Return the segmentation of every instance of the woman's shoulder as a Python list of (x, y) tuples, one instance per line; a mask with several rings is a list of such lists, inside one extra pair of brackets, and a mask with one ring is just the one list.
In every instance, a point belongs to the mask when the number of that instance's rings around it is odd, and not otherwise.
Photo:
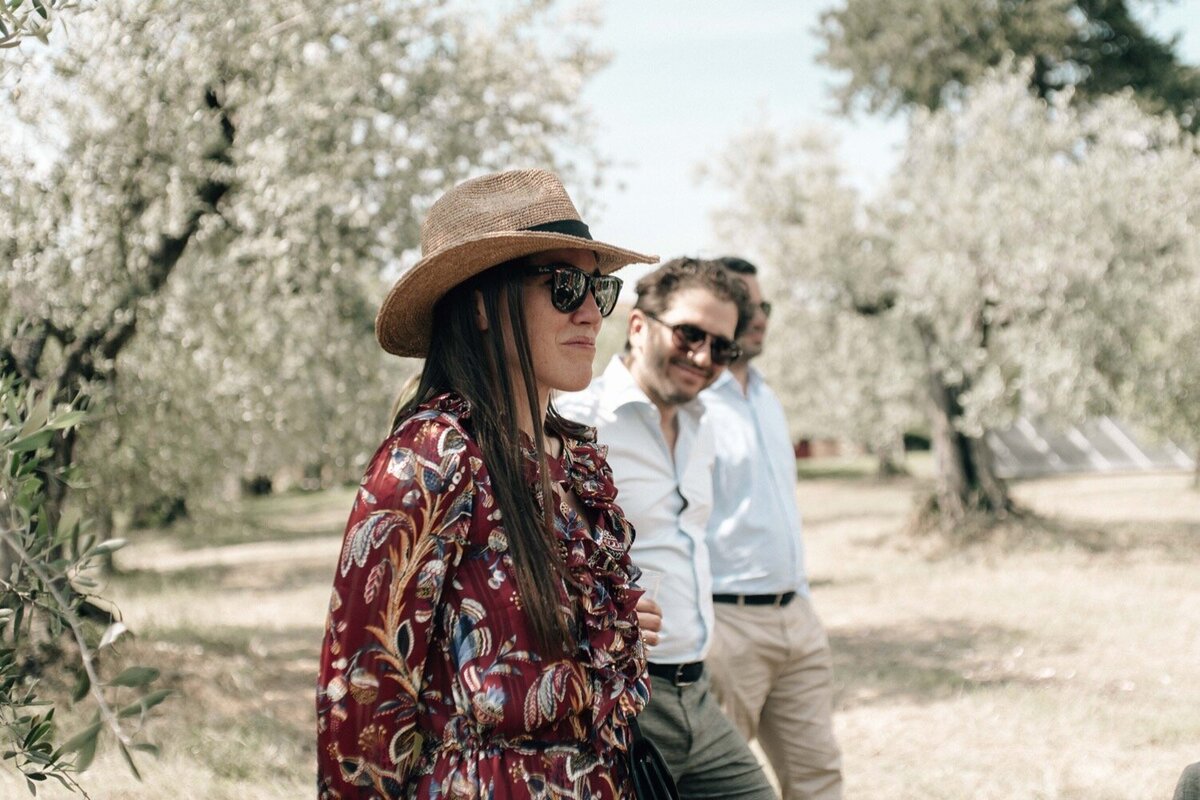
[(386, 447), (404, 447), (421, 453), (440, 452), (476, 447), (467, 422), (471, 414), (471, 403), (455, 393), (446, 393), (434, 397), (422, 403), (408, 415), (397, 421), (391, 433), (384, 443)]
[(364, 480), (367, 485), (397, 481), (403, 486), (414, 480), (419, 480), (426, 485), (461, 486), (467, 474), (475, 476), (482, 466), (481, 452), (465, 422), (470, 414), (470, 403), (456, 395), (444, 394), (430, 399), (399, 420), (375, 453)]

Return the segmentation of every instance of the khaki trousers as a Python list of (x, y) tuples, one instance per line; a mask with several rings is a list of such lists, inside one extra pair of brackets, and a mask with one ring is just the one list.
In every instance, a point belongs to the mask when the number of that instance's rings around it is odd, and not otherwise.
[(832, 729), (832, 660), (826, 633), (809, 599), (797, 595), (786, 607), (715, 604), (716, 624), (714, 643), (706, 661), (711, 674), (712, 686), (726, 714), (748, 740), (757, 738), (779, 781), (783, 800), (835, 800), (842, 797), (841, 756)]

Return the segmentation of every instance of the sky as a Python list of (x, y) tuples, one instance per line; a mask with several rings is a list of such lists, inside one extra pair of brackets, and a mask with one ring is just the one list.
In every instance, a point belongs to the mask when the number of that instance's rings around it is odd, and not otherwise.
[[(594, 41), (611, 55), (611, 63), (594, 78), (582, 97), (596, 118), (595, 138), (602, 152), (614, 161), (589, 224), (598, 239), (667, 258), (682, 255), (716, 256), (725, 252), (711, 230), (710, 216), (723, 203), (720, 188), (696, 182), (697, 167), (715, 157), (740, 132), (765, 123), (783, 132), (813, 126), (830, 131), (839, 143), (840, 155), (850, 180), (868, 195), (881, 187), (896, 160), (906, 131), (903, 120), (860, 115), (848, 120), (836, 113), (830, 90), (840, 77), (815, 61), (821, 46), (815, 32), (822, 11), (841, 3), (835, 0), (601, 0), (598, 5), (603, 21)], [(1179, 0), (1142, 13), (1159, 34), (1182, 33), (1181, 53), (1190, 63), (1200, 63), (1200, 0)]]

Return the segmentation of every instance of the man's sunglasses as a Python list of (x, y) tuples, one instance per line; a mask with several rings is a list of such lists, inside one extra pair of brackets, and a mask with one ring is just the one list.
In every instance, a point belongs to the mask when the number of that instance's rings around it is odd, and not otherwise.
[(534, 270), (535, 274), (550, 274), (551, 302), (555, 309), (563, 313), (570, 313), (578, 309), (583, 303), (589, 290), (595, 299), (601, 315), (605, 317), (611, 314), (615, 307), (623, 283), (620, 278), (610, 275), (590, 275), (575, 267), (564, 263), (539, 267)]
[(742, 348), (734, 341), (722, 336), (712, 334), (697, 326), (685, 323), (677, 324), (666, 323), (653, 314), (643, 311), (646, 317), (667, 327), (672, 331), (673, 344), (676, 348), (691, 353), (704, 346), (706, 342), (711, 341), (710, 350), (711, 362), (716, 365), (726, 366), (739, 358), (742, 354)]

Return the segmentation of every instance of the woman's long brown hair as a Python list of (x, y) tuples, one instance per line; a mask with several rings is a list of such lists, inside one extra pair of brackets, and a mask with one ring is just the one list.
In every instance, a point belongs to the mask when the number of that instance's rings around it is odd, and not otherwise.
[[(435, 306), (432, 338), (416, 393), (397, 413), (395, 423), (412, 414), (419, 404), (450, 390), (466, 398), (473, 408), (468, 424), (483, 455), (503, 521), (518, 590), (538, 646), (543, 654), (556, 654), (575, 642), (559, 606), (558, 586), (566, 574), (554, 527), (555, 496), (552, 492), (545, 456), (545, 438), (521, 299), (523, 259), (496, 266), (454, 288)], [(539, 509), (525, 477), (516, 404), (526, 402), (533, 425), (534, 448), (538, 459), (543, 509)], [(502, 330), (502, 319), (508, 319), (517, 352), (523, 387), (514, 386)], [(578, 436), (579, 427), (563, 419), (551, 408), (544, 423), (554, 434)], [(480, 330), (477, 321), (478, 298), (489, 323), (487, 330)]]

